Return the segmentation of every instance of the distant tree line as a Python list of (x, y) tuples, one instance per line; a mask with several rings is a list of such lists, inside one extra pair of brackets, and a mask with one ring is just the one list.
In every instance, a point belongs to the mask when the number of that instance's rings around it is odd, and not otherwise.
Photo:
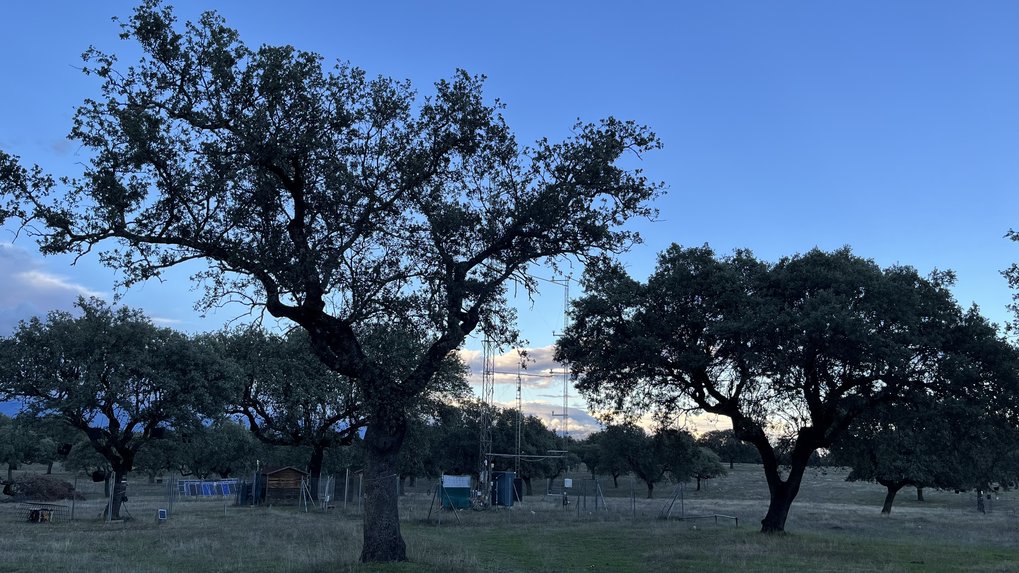
[[(8, 481), (19, 464), (61, 461), (67, 468), (114, 481), (113, 517), (119, 517), (121, 501), (126, 494), (125, 475), (136, 470), (153, 479), (167, 471), (200, 477), (245, 475), (257, 466), (292, 465), (307, 470), (315, 493), (320, 475), (346, 468), (365, 468), (363, 431), (367, 422), (356, 386), (318, 361), (308, 338), (301, 330), (278, 336), (253, 327), (193, 336), (154, 326), (140, 311), (113, 307), (97, 299), (80, 299), (75, 313), (59, 311), (21, 323), (13, 335), (0, 340), (0, 396), (23, 404), (23, 412), (14, 418), (0, 416), (0, 462), (7, 463)], [(448, 473), (476, 473), (479, 467), (479, 423), (482, 406), (471, 398), (464, 365), (451, 353), (429, 384), (428, 394), (411, 410), (406, 437), (411, 447), (401, 449), (397, 469), (401, 482)], [(575, 460), (548, 457), (549, 451), (565, 447), (538, 418), (498, 407), (490, 411), (494, 451), (522, 455), (519, 467), (511, 457), (496, 458), (496, 469), (517, 469), (530, 493), (533, 479), (558, 476)], [(381, 350), (398, 353), (416, 343), (404, 333), (378, 330), (365, 336)], [(517, 452), (517, 425), (520, 429), (520, 448)]]

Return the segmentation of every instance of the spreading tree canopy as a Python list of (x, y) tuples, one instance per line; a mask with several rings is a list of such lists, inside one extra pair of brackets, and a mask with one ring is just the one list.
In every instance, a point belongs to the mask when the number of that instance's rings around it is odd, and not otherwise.
[[(235, 380), (232, 370), (208, 346), (172, 330), (155, 327), (140, 311), (124, 308), (114, 309), (98, 299), (79, 300), (80, 317), (64, 311), (52, 311), (44, 321), (37, 318), (21, 323), (11, 338), (0, 340), (0, 378), (4, 395), (22, 400), (29, 414), (56, 417), (83, 434), (116, 474), (116, 489), (123, 493), (125, 474), (132, 470), (140, 448), (163, 435), (168, 427), (180, 430), (198, 425), (221, 410)], [(111, 515), (117, 519), (123, 494), (115, 494)]]
[[(710, 249), (673, 246), (660, 255), (657, 268), (645, 283), (634, 280), (617, 264), (590, 266), (584, 282), (588, 295), (574, 303), (574, 321), (557, 347), (557, 359), (568, 361), (578, 379), (578, 388), (594, 407), (605, 412), (655, 412), (666, 418), (691, 409), (729, 417), (736, 437), (758, 448), (772, 499), (761, 527), (765, 532), (781, 531), (812, 453), (833, 443), (860, 414), (882, 403), (896, 400), (936, 379), (947, 337), (962, 315), (947, 289), (950, 276), (940, 272), (926, 279), (907, 267), (882, 268), (843, 249), (833, 252), (812, 251), (767, 265), (744, 250), (720, 259)], [(775, 438), (784, 433), (790, 437), (789, 471), (783, 478)]]
[[(449, 354), (480, 326), (497, 341), (512, 338), (512, 314), (504, 298), (509, 281), (535, 291), (534, 265), (623, 250), (637, 237), (620, 226), (632, 217), (653, 215), (647, 203), (661, 188), (616, 162), (626, 151), (639, 155), (660, 146), (657, 137), (643, 126), (614, 119), (575, 125), (572, 137), (557, 144), (544, 139), (522, 149), (498, 110), (482, 94), (482, 79), (459, 71), (422, 97), (406, 82), (368, 75), (350, 64), (325, 65), (323, 57), (288, 46), (249, 47), (213, 12), (181, 27), (169, 7), (147, 0), (123, 24), (123, 38), (139, 43), (144, 55), (135, 65), (122, 66), (114, 55), (88, 49), (84, 72), (99, 78), (102, 94), (80, 106), (70, 136), (81, 143), (87, 164), (81, 177), (57, 180), (0, 152), (0, 189), (11, 199), (0, 210), (47, 228), (41, 247), (48, 253), (84, 253), (102, 243), (102, 258), (131, 285), (183, 263), (202, 259), (208, 266), (194, 276), (205, 288), (205, 306), (237, 299), (306, 329), (320, 361), (356, 383), (368, 420), (365, 442), (367, 462), (363, 561), (405, 560), (393, 483), (408, 412)], [(393, 324), (427, 342), (410, 359), (414, 367), (397, 371), (365, 350), (360, 333), (371, 324)]]
[(733, 469), (735, 463), (760, 463), (760, 455), (754, 446), (737, 438), (731, 430), (712, 430), (698, 437), (697, 442), (699, 446), (708, 448), (715, 452), (721, 460), (729, 463), (729, 468)]
[(52, 460), (56, 451), (56, 445), (53, 440), (35, 431), (32, 417), (28, 415), (18, 416), (12, 418), (0, 413), (0, 463), (7, 465), (6, 484), (13, 482), (13, 472), (23, 463), (39, 463)]
[(1019, 403), (1019, 352), (998, 334), (997, 330), (972, 307), (949, 334), (942, 347), (944, 353), (938, 370), (928, 385), (911, 393), (904, 404), (882, 404), (861, 415), (834, 445), (832, 453), (835, 462), (852, 468), (848, 479), (874, 481), (888, 489), (881, 513), (890, 513), (897, 492), (905, 486), (983, 490), (993, 481), (1011, 481), (1016, 474), (1017, 407)]
[[(234, 396), (227, 408), (229, 414), (243, 417), (251, 431), (260, 441), (272, 446), (291, 446), (307, 448), (311, 454), (307, 463), (313, 497), (317, 495), (317, 489), (327, 450), (337, 446), (350, 445), (366, 424), (364, 408), (352, 379), (335, 372), (316, 359), (305, 331), (295, 330), (282, 337), (254, 327), (245, 328), (219, 333), (213, 337), (219, 350), (237, 366), (243, 380), (241, 392)], [(421, 343), (389, 327), (364, 334), (362, 341), (367, 353), (382, 361), (389, 357), (388, 364), (392, 370), (412, 368), (409, 358), (422, 349), (414, 347)], [(463, 396), (469, 391), (463, 375), (464, 367), (457, 354), (450, 354), (431, 380), (418, 408), (438, 399), (448, 400)]]

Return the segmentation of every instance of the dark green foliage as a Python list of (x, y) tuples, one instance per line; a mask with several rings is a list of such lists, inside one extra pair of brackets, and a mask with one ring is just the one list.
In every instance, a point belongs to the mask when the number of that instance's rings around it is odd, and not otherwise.
[[(829, 253), (816, 250), (768, 265), (744, 250), (720, 259), (708, 247), (685, 249), (675, 245), (660, 255), (657, 268), (645, 284), (632, 280), (618, 264), (590, 266), (584, 282), (589, 295), (574, 303), (574, 322), (557, 349), (557, 358), (568, 361), (578, 376), (578, 388), (596, 409), (612, 413), (654, 412), (665, 418), (690, 409), (730, 417), (735, 437), (754, 445), (760, 454), (771, 493), (771, 503), (762, 525), (763, 531), (781, 531), (805, 469), (817, 449), (830, 447), (856, 418), (880, 404), (901, 400), (920, 387), (938, 391), (938, 371), (944, 366), (946, 346), (962, 315), (947, 289), (952, 277), (944, 272), (924, 279), (908, 266), (883, 269), (845, 249)], [(782, 477), (780, 451), (770, 434), (776, 420), (781, 420), (788, 454), (788, 473)]]
[(697, 439), (698, 445), (709, 448), (716, 453), (723, 462), (728, 463), (731, 470), (735, 463), (761, 463), (760, 454), (754, 446), (737, 438), (732, 430), (716, 430), (705, 433)]
[(1019, 474), (1015, 461), (1019, 436), (1014, 412), (1019, 390), (1019, 352), (999, 336), (993, 327), (972, 308), (946, 340), (941, 368), (930, 383), (941, 392), (914, 392), (906, 403), (882, 405), (866, 413), (854, 422), (848, 433), (835, 443), (832, 453), (834, 462), (853, 468), (848, 479), (874, 481), (885, 486), (888, 491), (882, 511), (889, 514), (897, 491), (906, 486), (984, 490), (994, 481), (1008, 482)]
[(616, 486), (618, 477), (623, 474), (631, 473), (646, 484), (648, 499), (653, 497), (654, 485), (668, 476), (677, 481), (685, 481), (694, 476), (698, 454), (693, 437), (686, 431), (663, 427), (651, 435), (632, 422), (610, 426), (589, 436), (584, 442), (581, 449), (588, 463), (594, 463), (594, 467), (588, 466), (592, 473), (606, 473), (612, 475)]
[[(138, 452), (169, 427), (182, 431), (200, 425), (203, 419), (220, 411), (235, 379), (232, 370), (208, 346), (174, 331), (155, 327), (138, 311), (125, 308), (114, 309), (97, 299), (79, 301), (80, 318), (61, 311), (52, 311), (44, 322), (36, 318), (21, 324), (12, 337), (1, 341), (4, 359), (0, 365), (0, 377), (6, 385), (6, 392), (24, 401), (27, 411), (33, 415), (57, 417), (84, 436), (117, 475), (118, 485), (133, 468)], [(113, 509), (115, 517), (120, 506), (117, 502)]]
[[(568, 450), (569, 446), (564, 446), (562, 440), (538, 418), (532, 415), (524, 415), (515, 409), (506, 408), (495, 411), (492, 433), (492, 445), (494, 453), (522, 455), (518, 465), (513, 458), (493, 458), (493, 467), (494, 471), (507, 470), (516, 470), (525, 485), (525, 493), (530, 496), (533, 492), (533, 480), (556, 477), (565, 470), (571, 462), (569, 454), (564, 458), (546, 456), (561, 456), (566, 454), (552, 452)], [(518, 423), (520, 430), (520, 450), (516, 452), (516, 438)]]
[[(122, 37), (139, 43), (144, 56), (130, 67), (120, 66), (113, 55), (87, 49), (84, 71), (102, 81), (100, 97), (87, 100), (77, 112), (71, 134), (88, 158), (83, 176), (58, 182), (38, 169), (26, 170), (0, 151), (0, 188), (8, 198), (0, 212), (48, 228), (41, 241), (44, 252), (80, 254), (112, 239), (121, 245), (100, 255), (129, 285), (156, 276), (169, 267), (202, 259), (209, 264), (195, 276), (206, 289), (205, 307), (237, 299), (304, 328), (321, 362), (354, 382), (368, 422), (365, 439), (368, 467), (364, 561), (405, 559), (393, 489), (374, 485), (395, 471), (410, 414), (449, 355), (478, 327), (500, 343), (514, 339), (513, 314), (506, 302), (506, 284), (511, 280), (534, 293), (536, 265), (623, 251), (638, 238), (622, 226), (630, 217), (654, 215), (647, 203), (662, 187), (615, 164), (624, 153), (640, 154), (659, 148), (658, 138), (645, 127), (612, 118), (575, 125), (573, 138), (557, 144), (541, 139), (528, 148), (519, 146), (496, 105), (485, 103), (481, 78), (459, 71), (423, 98), (406, 82), (374, 77), (346, 64), (326, 68), (323, 57), (287, 46), (249, 47), (213, 12), (183, 27), (159, 0), (147, 0), (123, 24)], [(375, 327), (391, 328), (424, 342), (416, 352), (378, 357), (363, 337)]]
[(23, 414), (12, 418), (0, 413), (0, 463), (6, 464), (8, 483), (13, 479), (13, 473), (21, 464), (38, 463), (47, 463), (56, 458), (56, 445), (54, 441), (38, 431), (32, 415)]
[(184, 439), (181, 460), (182, 471), (204, 479), (209, 476), (217, 476), (222, 478), (243, 476), (254, 470), (264, 448), (246, 427), (237, 421), (220, 417), (211, 424), (189, 431)]
[[(464, 402), (457, 406), (436, 404), (432, 414), (415, 418), (408, 427), (407, 441), (412, 447), (405, 448), (400, 455), (401, 478), (436, 477), (442, 474), (460, 475), (467, 474), (477, 475), (480, 464), (480, 405), (476, 402)], [(524, 482), (528, 496), (533, 489), (533, 480), (559, 475), (565, 468), (564, 459), (548, 458), (550, 451), (561, 447), (561, 440), (535, 416), (518, 416), (517, 410), (495, 407), (491, 413), (492, 437), (493, 469), (497, 471), (515, 471)], [(516, 453), (518, 419), (520, 426), (520, 463), (511, 456)]]
[[(364, 415), (350, 379), (331, 370), (316, 358), (306, 335), (301, 331), (294, 331), (285, 336), (278, 336), (253, 327), (217, 334), (212, 339), (221, 353), (235, 364), (243, 380), (242, 390), (232, 397), (227, 408), (228, 414), (243, 417), (249, 430), (257, 439), (270, 446), (297, 448), (307, 452), (309, 458), (293, 465), (308, 470), (312, 483), (312, 492), (316, 495), (326, 453), (330, 448), (350, 444), (356, 434), (365, 424)], [(192, 455), (196, 473), (214, 469), (208, 464), (214, 460), (201, 460)], [(243, 462), (236, 458), (231, 462), (222, 459), (214, 464), (224, 470)], [(243, 464), (246, 468), (253, 463), (253, 459)]]
[(701, 446), (697, 446), (694, 452), (690, 473), (697, 481), (697, 490), (701, 490), (701, 481), (726, 475), (727, 471), (722, 464), (719, 455), (709, 448)]

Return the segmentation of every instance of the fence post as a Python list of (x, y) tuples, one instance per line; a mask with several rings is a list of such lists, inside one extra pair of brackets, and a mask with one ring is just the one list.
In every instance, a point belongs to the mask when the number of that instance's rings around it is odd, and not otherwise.
[(70, 521), (74, 521), (75, 517), (75, 500), (78, 494), (78, 476), (79, 475), (75, 474), (73, 486), (73, 491), (72, 495), (71, 504)]
[(113, 472), (113, 477), (112, 484), (109, 488), (109, 496), (107, 502), (107, 517), (106, 521), (111, 524), (112, 520), (112, 515), (113, 501), (116, 490), (117, 477), (117, 473)]
[(347, 504), (349, 493), (350, 470), (349, 466), (346, 470), (345, 479), (345, 483), (343, 495), (343, 506), (345, 512), (347, 508)]

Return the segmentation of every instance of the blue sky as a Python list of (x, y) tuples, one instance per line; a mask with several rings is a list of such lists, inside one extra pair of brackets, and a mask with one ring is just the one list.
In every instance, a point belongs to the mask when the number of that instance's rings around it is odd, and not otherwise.
[[(487, 93), (507, 103), (506, 117), (522, 142), (566, 137), (575, 119), (594, 120), (609, 115), (649, 124), (663, 138), (664, 150), (630, 162), (668, 185), (659, 222), (638, 224), (647, 241), (624, 257), (635, 276), (644, 276), (653, 268), (655, 254), (673, 242), (689, 245), (711, 244), (719, 253), (746, 246), (768, 260), (817, 247), (831, 249), (846, 245), (883, 265), (909, 264), (925, 273), (937, 267), (958, 272), (956, 295), (964, 306), (974, 302), (997, 323), (1011, 319), (1005, 308), (1012, 294), (999, 272), (1019, 258), (1019, 246), (1002, 238), (1012, 225), (1019, 227), (1019, 111), (1019, 4), (1008, 2), (865, 1), (849, 2), (415, 2), (364, 3), (291, 1), (287, 3), (210, 1), (176, 3), (180, 17), (193, 18), (203, 9), (218, 9), (248, 44), (287, 43), (385, 75), (410, 79), (422, 92), (457, 68), (488, 75)], [(111, 15), (128, 16), (132, 2), (20, 2), (5, 6), (5, 30), (0, 36), (0, 147), (60, 175), (78, 173), (76, 144), (65, 140), (75, 105), (98, 94), (98, 82), (77, 72), (81, 52), (91, 44), (135, 58), (132, 45), (119, 40)], [(0, 249), (0, 271), (14, 287), (0, 298), (0, 329), (29, 314), (68, 305), (77, 292), (111, 293), (114, 276), (90, 257), (71, 267), (67, 258), (40, 258), (29, 240)], [(243, 311), (229, 307), (203, 320), (195, 315), (186, 271), (161, 284), (146, 284), (128, 293), (124, 303), (145, 308), (157, 321), (190, 331), (214, 329)], [(533, 347), (548, 347), (562, 324), (563, 290), (550, 286), (532, 307), (522, 303), (521, 328)], [(531, 388), (526, 397), (536, 411), (562, 405), (550, 388)], [(497, 389), (496, 400), (512, 400), (511, 383)]]

